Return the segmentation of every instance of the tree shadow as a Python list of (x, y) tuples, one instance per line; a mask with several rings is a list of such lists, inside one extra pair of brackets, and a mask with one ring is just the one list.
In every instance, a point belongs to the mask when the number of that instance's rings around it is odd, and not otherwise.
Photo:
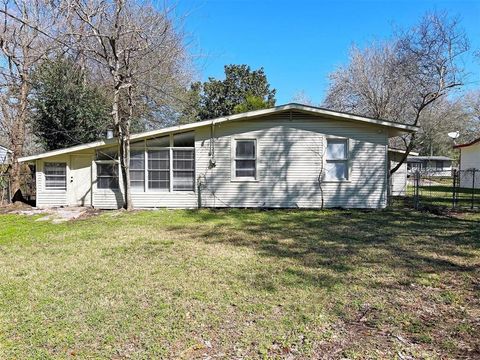
[[(351, 281), (361, 281), (354, 274), (361, 272), (383, 271), (396, 274), (401, 273), (401, 277), (395, 276), (396, 285), (412, 282), (422, 273), (442, 273), (446, 272), (471, 273), (478, 271), (478, 266), (470, 264), (468, 260), (473, 256), (470, 250), (477, 250), (480, 246), (480, 227), (477, 221), (444, 217), (405, 211), (386, 210), (382, 211), (338, 210), (317, 211), (307, 210), (274, 210), (268, 211), (231, 209), (222, 211), (216, 210), (189, 211), (189, 215), (196, 219), (199, 225), (190, 229), (187, 235), (207, 244), (221, 244), (252, 249), (262, 257), (285, 259), (299, 266), (292, 269), (287, 267), (284, 271), (289, 271), (296, 276), (298, 283), (305, 283), (322, 288), (328, 288)], [(172, 226), (168, 230), (186, 232), (185, 228)], [(289, 279), (288, 273), (284, 278)]]

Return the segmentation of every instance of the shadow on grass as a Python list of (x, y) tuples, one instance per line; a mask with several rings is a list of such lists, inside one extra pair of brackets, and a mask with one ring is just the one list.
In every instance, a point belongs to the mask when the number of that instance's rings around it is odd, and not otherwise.
[[(479, 269), (475, 266), (469, 265), (465, 260), (472, 257), (470, 250), (478, 249), (480, 245), (480, 225), (478, 221), (437, 216), (407, 211), (305, 211), (297, 210), (267, 211), (245, 210), (202, 210), (188, 213), (202, 225), (187, 229), (183, 227), (170, 227), (175, 231), (189, 231), (189, 237), (195, 238), (207, 243), (220, 243), (253, 249), (262, 256), (287, 259), (300, 266), (285, 270), (284, 278), (292, 277), (301, 282), (320, 287), (327, 288), (350, 281), (369, 282), (368, 277), (355, 277), (354, 273), (363, 272), (377, 272), (396, 273), (401, 272), (402, 276), (394, 276), (398, 284), (412, 281), (421, 273), (462, 272), (470, 273)], [(259, 278), (259, 284), (264, 284), (266, 291), (271, 291), (271, 285)]]

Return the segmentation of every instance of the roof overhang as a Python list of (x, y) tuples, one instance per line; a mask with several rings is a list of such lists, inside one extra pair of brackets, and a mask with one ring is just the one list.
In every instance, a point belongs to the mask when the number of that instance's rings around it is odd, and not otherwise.
[[(407, 151), (402, 149), (390, 148), (389, 146), (388, 151), (394, 153), (405, 154), (406, 152)], [(416, 156), (420, 154), (418, 152), (410, 151), (409, 154), (409, 156)]]
[[(141, 140), (172, 133), (188, 131), (205, 126), (210, 126), (219, 125), (226, 122), (251, 120), (260, 118), (274, 114), (295, 111), (310, 114), (321, 117), (344, 121), (350, 121), (380, 126), (386, 129), (389, 137), (393, 137), (418, 131), (418, 127), (410, 125), (402, 124), (385, 120), (366, 117), (310, 106), (292, 103), (271, 108), (253, 111), (188, 124), (175, 126), (131, 135), (131, 141)], [(115, 137), (114, 139), (107, 139), (85, 144), (78, 145), (68, 148), (55, 150), (36, 155), (19, 158), (19, 162), (26, 162), (48, 157), (56, 156), (79, 151), (110, 146), (118, 142)]]
[(456, 145), (454, 145), (454, 148), (458, 148), (467, 147), (475, 144), (480, 142), (480, 138), (478, 138), (468, 143)]

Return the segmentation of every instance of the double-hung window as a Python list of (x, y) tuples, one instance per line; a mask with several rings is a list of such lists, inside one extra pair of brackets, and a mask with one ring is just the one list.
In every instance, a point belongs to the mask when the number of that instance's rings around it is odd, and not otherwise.
[(256, 179), (257, 174), (256, 143), (256, 139), (235, 139), (234, 172), (235, 178), (240, 179)]
[(348, 180), (348, 139), (327, 139), (326, 154), (325, 174), (324, 178), (328, 181), (337, 181)]
[(66, 190), (66, 163), (56, 163), (48, 162), (44, 164), (45, 184), (45, 188), (48, 190)]
[(145, 184), (145, 153), (144, 149), (132, 149), (130, 153), (130, 180), (131, 188), (137, 190), (143, 191)]
[(194, 191), (195, 177), (194, 150), (184, 149), (177, 149), (173, 148), (173, 191)]
[(148, 188), (152, 190), (161, 191), (170, 191), (170, 156), (169, 158), (170, 150), (168, 149), (164, 149), (160, 150), (148, 150)]

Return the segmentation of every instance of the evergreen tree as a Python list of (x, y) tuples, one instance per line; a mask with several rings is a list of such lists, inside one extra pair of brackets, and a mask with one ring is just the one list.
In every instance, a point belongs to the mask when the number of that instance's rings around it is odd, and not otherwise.
[(33, 108), (32, 127), (39, 140), (46, 150), (52, 150), (97, 140), (102, 137), (111, 122), (107, 99), (102, 93), (101, 88), (90, 83), (84, 71), (70, 59), (59, 57), (43, 62), (33, 73)]

